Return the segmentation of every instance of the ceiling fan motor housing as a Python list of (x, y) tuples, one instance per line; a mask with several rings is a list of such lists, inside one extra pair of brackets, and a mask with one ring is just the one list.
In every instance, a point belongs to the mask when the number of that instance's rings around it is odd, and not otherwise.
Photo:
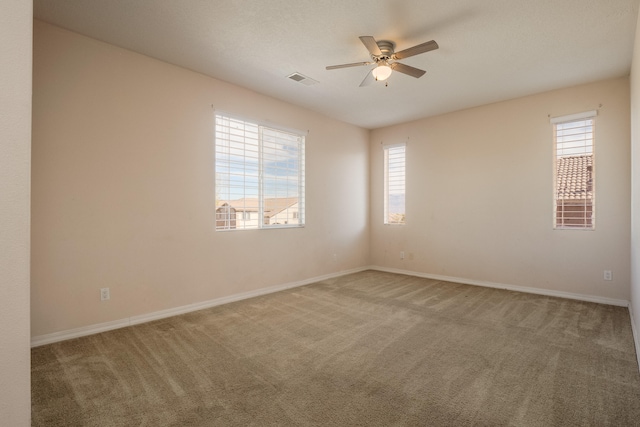
[(383, 61), (387, 61), (394, 58), (393, 57), (395, 47), (395, 43), (391, 41), (384, 40), (376, 41), (376, 42), (382, 54), (378, 56), (372, 55), (372, 59), (376, 62)]

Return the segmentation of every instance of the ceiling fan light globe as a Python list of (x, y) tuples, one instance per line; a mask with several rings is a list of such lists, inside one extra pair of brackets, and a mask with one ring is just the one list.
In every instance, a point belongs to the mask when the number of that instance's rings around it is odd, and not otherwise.
[(372, 70), (372, 73), (374, 77), (377, 81), (382, 81), (388, 79), (392, 72), (392, 69), (387, 65), (379, 65)]

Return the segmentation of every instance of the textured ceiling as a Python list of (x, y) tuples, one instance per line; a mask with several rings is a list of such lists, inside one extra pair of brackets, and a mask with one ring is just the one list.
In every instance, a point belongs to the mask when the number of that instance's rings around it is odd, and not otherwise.
[[(34, 0), (35, 18), (277, 98), (365, 128), (374, 128), (563, 87), (629, 74), (639, 0), (377, 0), (256, 0), (234, 1), (212, 0), (64, 0)], [(393, 40), (398, 51), (434, 38), (441, 49), (402, 60), (405, 64), (428, 70), (423, 77), (416, 79), (396, 72), (389, 78), (387, 88), (382, 81), (367, 87), (358, 87), (370, 67), (358, 67), (327, 71), (324, 66), (370, 60), (368, 53), (358, 38), (368, 34), (379, 40)], [(316, 79), (320, 84), (307, 86), (287, 78), (294, 71)]]

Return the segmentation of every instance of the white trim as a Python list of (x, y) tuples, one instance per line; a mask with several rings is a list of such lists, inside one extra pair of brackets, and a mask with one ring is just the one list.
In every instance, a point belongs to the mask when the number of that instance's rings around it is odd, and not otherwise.
[(44, 335), (32, 337), (31, 340), (31, 348), (36, 347), (52, 343), (94, 334), (129, 326), (130, 324), (128, 319), (122, 319), (88, 326), (62, 331), (52, 333)]
[(589, 111), (562, 116), (552, 117), (550, 119), (550, 123), (555, 124), (573, 121), (584, 119), (592, 118), (597, 116), (597, 109)]
[(53, 333), (32, 337), (31, 342), (31, 348), (35, 347), (112, 330), (148, 322), (174, 316), (188, 313), (258, 296), (297, 287), (303, 286), (325, 280), (367, 270), (369, 267), (359, 267), (361, 268), (350, 269), (298, 281), (268, 287), (201, 302), (168, 309), (122, 319)]
[(634, 320), (633, 311), (631, 305), (629, 305), (629, 312), (631, 324), (633, 339), (634, 340), (636, 356), (639, 370), (640, 372), (640, 340), (638, 334), (638, 330), (636, 329)]
[(493, 288), (502, 289), (521, 292), (570, 299), (603, 304), (616, 306), (629, 307), (629, 301), (589, 295), (580, 294), (536, 288), (482, 281), (470, 279), (430, 274), (398, 269), (375, 266), (370, 266), (370, 269), (380, 271), (392, 273), (402, 274), (419, 277), (463, 284)]
[(32, 337), (31, 342), (31, 347), (35, 347), (90, 335), (192, 312), (224, 304), (306, 285), (333, 278), (368, 270), (373, 270), (470, 285), (501, 289), (570, 299), (625, 307), (629, 308), (632, 328), (638, 362), (640, 368), (640, 341), (635, 326), (629, 301), (602, 297), (511, 285), (417, 272), (371, 265), (314, 277), (299, 281), (277, 285), (197, 303), (168, 309), (108, 322)]

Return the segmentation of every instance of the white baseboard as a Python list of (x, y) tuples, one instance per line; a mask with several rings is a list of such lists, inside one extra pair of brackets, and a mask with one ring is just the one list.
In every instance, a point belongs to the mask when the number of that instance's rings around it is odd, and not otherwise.
[(634, 319), (633, 311), (631, 305), (629, 307), (629, 311), (631, 323), (632, 332), (635, 345), (636, 356), (639, 370), (640, 370), (640, 342), (638, 334), (638, 331), (635, 325), (636, 325)]
[[(224, 304), (305, 285), (370, 269), (380, 271), (407, 275), (437, 280), (536, 294), (627, 307), (631, 312), (629, 301), (595, 296), (504, 284), (447, 276), (437, 275), (384, 267), (372, 265), (338, 272), (289, 283), (259, 289), (201, 302), (117, 320), (43, 335), (32, 337), (31, 342), (31, 347), (35, 347), (134, 325), (204, 309)], [(640, 365), (640, 344), (634, 322), (632, 318), (632, 325), (639, 365)]]
[(634, 320), (633, 310), (629, 301), (582, 294), (577, 294), (551, 290), (510, 285), (446, 276), (437, 275), (377, 266), (369, 266), (369, 269), (380, 271), (407, 275), (437, 280), (502, 289), (528, 293), (572, 299), (609, 305), (627, 307), (629, 312), (633, 338), (638, 366), (640, 371), (640, 336)]
[(363, 267), (336, 272), (299, 281), (282, 284), (259, 289), (201, 302), (168, 309), (122, 319), (53, 333), (32, 337), (31, 342), (31, 348), (35, 347), (112, 330), (174, 316), (204, 309), (228, 303), (276, 292), (350, 274), (363, 271), (369, 269), (369, 267)]
[(557, 291), (546, 289), (528, 287), (490, 282), (454, 277), (430, 274), (398, 269), (375, 266), (370, 266), (369, 269), (386, 272), (401, 274), (430, 279), (471, 285), (508, 290), (541, 295), (557, 297), (617, 306), (629, 307), (629, 301), (596, 296)]

